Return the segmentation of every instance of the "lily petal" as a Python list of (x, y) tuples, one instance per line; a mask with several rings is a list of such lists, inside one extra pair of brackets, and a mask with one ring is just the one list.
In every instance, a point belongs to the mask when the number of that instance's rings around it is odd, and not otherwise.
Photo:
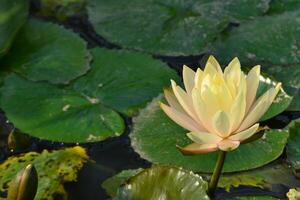
[(193, 143), (184, 147), (184, 148), (177, 146), (183, 154), (204, 154), (218, 150), (218, 146), (215, 144), (203, 144)]
[(228, 115), (223, 111), (218, 111), (214, 116), (212, 120), (213, 120), (213, 126), (218, 135), (219, 135), (224, 138), (225, 137), (229, 136), (230, 134), (231, 127), (231, 123)]
[(222, 70), (219, 63), (218, 62), (215, 58), (214, 56), (210, 55), (208, 59), (207, 63), (210, 63), (216, 70), (219, 74), (223, 74)]
[(218, 73), (218, 72), (214, 65), (209, 62), (207, 62), (205, 67), (204, 70), (204, 77), (208, 75), (212, 77), (216, 74)]
[(247, 98), (246, 96), (247, 101), (246, 108), (246, 112), (248, 112), (254, 101), (256, 96), (257, 90), (259, 85), (260, 73), (260, 66), (258, 65), (254, 67), (249, 71), (249, 72), (246, 79), (247, 83)]
[(212, 125), (210, 119), (211, 119), (210, 116), (211, 115), (208, 110), (208, 106), (206, 104), (202, 99), (200, 92), (200, 89), (196, 88), (194, 88), (192, 92), (192, 96), (193, 104), (195, 111), (198, 117), (202, 123), (202, 124), (209, 132), (213, 132), (214, 130), (212, 127)]
[(238, 86), (240, 82), (242, 71), (241, 72), (241, 67), (240, 62), (236, 56), (229, 64), (228, 67), (225, 68), (224, 73), (225, 80), (229, 80), (234, 83)]
[(201, 98), (206, 105), (215, 105), (213, 106), (208, 106), (207, 109), (210, 110), (209, 112), (209, 116), (210, 115), (216, 112), (217, 109), (220, 109), (220, 105), (219, 100), (218, 100), (216, 95), (212, 92), (210, 87), (206, 85), (204, 85), (201, 90), (201, 92), (198, 90), (201, 95)]
[(201, 131), (199, 132), (205, 131), (205, 128), (202, 127), (191, 118), (187, 115), (176, 110), (162, 103), (160, 103), (160, 106), (161, 108), (173, 121), (181, 126), (186, 129), (190, 131), (192, 131), (196, 132)]
[(271, 105), (276, 96), (279, 91), (281, 87), (281, 83), (278, 83), (276, 87), (275, 88), (271, 88), (260, 97), (253, 105), (250, 109), (249, 113), (248, 114), (245, 118), (241, 125), (238, 129), (237, 132), (241, 131), (249, 127), (260, 119), (263, 115), (268, 109)]
[(253, 135), (255, 134), (259, 127), (259, 124), (257, 123), (255, 124), (249, 128), (241, 132), (237, 133), (236, 134), (229, 137), (228, 139), (232, 140), (243, 141), (249, 138)]
[(240, 142), (239, 141), (235, 141), (227, 139), (225, 139), (218, 143), (218, 148), (223, 151), (231, 151), (237, 148), (240, 144)]
[(201, 86), (204, 75), (204, 73), (199, 67), (196, 72), (194, 82), (195, 80), (195, 87), (198, 87), (196, 88), (201, 89)]
[(188, 95), (183, 89), (176, 85), (175, 81), (171, 80), (171, 83), (174, 94), (176, 97), (178, 101), (185, 111), (195, 120), (197, 119), (197, 117), (195, 113), (193, 108), (192, 101)]
[(172, 90), (168, 88), (169, 89), (164, 89), (164, 94), (165, 98), (170, 106), (178, 111), (183, 112), (181, 113), (186, 113), (182, 107), (179, 103)]
[(187, 133), (187, 135), (190, 139), (196, 143), (200, 144), (207, 143), (217, 143), (221, 141), (222, 139), (222, 138), (214, 134), (205, 132), (189, 132), (191, 133)]
[(229, 116), (232, 123), (232, 131), (234, 131), (239, 127), (241, 123), (244, 118), (246, 111), (246, 85), (244, 81), (242, 79), (241, 83), (240, 90), (238, 94), (234, 100), (230, 112), (230, 116)]
[(183, 67), (183, 80), (185, 88), (187, 93), (190, 94), (194, 86), (195, 72), (191, 69), (185, 65)]

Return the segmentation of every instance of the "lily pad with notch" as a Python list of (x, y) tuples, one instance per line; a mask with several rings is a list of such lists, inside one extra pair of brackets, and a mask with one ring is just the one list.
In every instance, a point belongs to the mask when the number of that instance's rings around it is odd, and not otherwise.
[(161, 91), (161, 89), (169, 83), (169, 79), (178, 79), (176, 72), (160, 61), (154, 59), (147, 55), (121, 50), (111, 50), (96, 48), (91, 51), (94, 58), (91, 69), (86, 75), (75, 80), (70, 85), (64, 86), (55, 85), (45, 82), (36, 82), (24, 79), (14, 74), (7, 77), (1, 90), (1, 107), (5, 112), (8, 119), (18, 128), (23, 132), (39, 138), (53, 141), (81, 143), (88, 142), (101, 141), (109, 137), (113, 137), (118, 136), (123, 133), (124, 128), (124, 122), (118, 111), (128, 116), (132, 116), (149, 101)]
[(49, 22), (45, 22), (31, 18), (22, 28), (19, 32), (9, 52), (1, 61), (1, 65), (6, 69), (20, 74), (28, 79), (35, 81), (47, 81), (56, 84), (67, 84), (72, 80), (86, 73), (90, 68), (90, 64), (91, 56), (87, 48), (86, 42), (73, 32), (59, 25)]
[(119, 0), (115, 1), (97, 0), (90, 0), (88, 6), (89, 18), (97, 33), (109, 41), (117, 45), (127, 48), (152, 53), (150, 54), (169, 56), (192, 55), (198, 55), (204, 52), (206, 47), (210, 43), (227, 27), (230, 22), (239, 22), (251, 19), (264, 14), (268, 10), (270, 0), (254, 0), (238, 1), (230, 0), (226, 1), (218, 0), (203, 1), (191, 0), (155, 0), (157, 1), (147, 0), (142, 1), (134, 0), (125, 1)]

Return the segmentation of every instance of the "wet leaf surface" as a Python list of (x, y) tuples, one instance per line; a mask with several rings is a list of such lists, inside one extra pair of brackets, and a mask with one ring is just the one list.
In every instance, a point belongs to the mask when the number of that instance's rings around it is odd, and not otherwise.
[(111, 197), (115, 197), (117, 193), (118, 188), (123, 184), (130, 178), (134, 176), (143, 170), (144, 169), (133, 169), (131, 170), (124, 170), (110, 178), (106, 180), (102, 183), (102, 186)]
[(128, 180), (125, 185), (119, 188), (116, 198), (118, 200), (129, 199), (133, 200), (146, 199), (166, 199), (179, 200), (183, 199), (198, 200), (206, 200), (210, 199), (206, 193), (208, 186), (206, 182), (199, 176), (190, 171), (185, 170), (173, 167), (163, 166), (153, 166), (152, 168), (146, 169), (136, 175)]
[(86, 42), (70, 30), (68, 30), (61, 26), (50, 22), (45, 22), (34, 19), (30, 19), (23, 27), (18, 34), (9, 53), (5, 56), (1, 62), (1, 66), (18, 73), (33, 81), (46, 81), (57, 84), (65, 84), (78, 77), (86, 73), (90, 68), (89, 64), (91, 57), (89, 52), (86, 46)]
[(300, 145), (299, 147), (300, 141), (300, 121), (298, 120), (294, 120), (294, 121), (290, 123), (288, 127), (290, 134), (290, 135), (287, 146), (287, 161), (290, 163), (294, 170), (295, 170), (298, 172), (300, 169)]
[(45, 82), (33, 82), (16, 75), (12, 75), (7, 78), (2, 89), (1, 106), (5, 112), (9, 120), (18, 128), (24, 132), (36, 137), (53, 141), (81, 143), (88, 142), (101, 141), (109, 137), (119, 136), (123, 133), (125, 126), (123, 120), (117, 111), (124, 113), (130, 116), (136, 113), (137, 109), (144, 107), (144, 105), (160, 92), (163, 87), (169, 83), (170, 78), (177, 78), (176, 72), (170, 69), (163, 63), (143, 54), (130, 52), (119, 50), (109, 50), (97, 48), (92, 50), (94, 59), (91, 70), (83, 77), (76, 80), (70, 85), (64, 87), (60, 86), (56, 86)]
[(221, 0), (206, 1), (188, 0), (171, 0), (165, 1), (161, 0), (155, 1), (148, 0), (144, 1), (131, 0), (126, 2), (121, 0), (116, 1), (96, 0), (91, 0), (88, 7), (89, 18), (97, 33), (113, 43), (129, 49), (133, 49), (148, 52), (153, 54), (173, 56), (184, 55), (198, 55), (204, 52), (207, 45), (214, 40), (216, 36), (222, 32), (227, 26), (229, 22), (237, 22), (254, 18), (264, 13), (268, 8), (269, 0), (254, 0), (238, 1), (230, 0), (225, 2)]

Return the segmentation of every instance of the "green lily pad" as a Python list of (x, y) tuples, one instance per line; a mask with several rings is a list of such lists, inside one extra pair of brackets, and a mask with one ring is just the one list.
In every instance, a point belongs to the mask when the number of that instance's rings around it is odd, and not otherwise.
[(169, 68), (166, 64), (147, 55), (140, 53), (121, 50), (110, 50), (97, 48), (92, 51), (94, 59), (92, 66), (95, 67), (87, 75), (74, 82), (73, 87), (78, 92), (83, 93), (91, 97), (96, 97), (99, 101), (112, 108), (127, 115), (132, 116), (136, 114), (140, 108), (144, 107), (146, 103), (150, 101), (161, 92), (162, 88), (170, 84), (170, 79), (179, 80), (179, 78), (175, 71)]
[(136, 169), (124, 170), (117, 174), (109, 178), (102, 183), (102, 186), (111, 197), (115, 197), (117, 193), (119, 187), (125, 183), (128, 179), (134, 176), (143, 170), (144, 169), (138, 168), (140, 169)]
[[(300, 186), (300, 182), (294, 175), (291, 169), (284, 165), (278, 164), (274, 164), (276, 165), (267, 166), (257, 169), (241, 172), (232, 173), (223, 175), (220, 178), (218, 185), (219, 188), (224, 188), (229, 193), (231, 189), (242, 186), (258, 187), (263, 189), (267, 189), (275, 191), (276, 189), (275, 185), (282, 185), (289, 188), (298, 187)], [(102, 186), (111, 197), (115, 197), (118, 187), (119, 187), (132, 177), (138, 173), (143, 169), (132, 169), (130, 170), (124, 170), (103, 182)], [(268, 198), (270, 197), (260, 196), (258, 197), (238, 197), (234, 199), (243, 199)], [(202, 177), (210, 178), (210, 176), (206, 174), (200, 174)]]
[(76, 181), (77, 177), (77, 172), (82, 168), (83, 164), (87, 161), (88, 157), (84, 149), (78, 146), (79, 147), (68, 148), (63, 150), (59, 150), (51, 152), (45, 150), (41, 153), (31, 152), (17, 156), (11, 157), (7, 159), (4, 163), (0, 164), (0, 192), (6, 192), (8, 188), (9, 182), (15, 177), (16, 173), (25, 167), (29, 164), (33, 164), (37, 170), (38, 176), (38, 188), (37, 193), (35, 197), (36, 200), (54, 200), (54, 196), (60, 195), (65, 200), (67, 197), (67, 192), (66, 192), (63, 184), (67, 182)]
[(288, 11), (292, 11), (296, 10), (300, 8), (300, 2), (297, 0), (272, 0), (270, 3), (270, 7), (268, 11), (268, 14), (275, 14), (282, 13)]
[[(139, 116), (134, 119), (134, 125), (133, 130), (130, 136), (133, 148), (139, 153), (141, 157), (154, 163), (169, 164), (183, 167), (190, 170), (200, 172), (212, 172), (216, 163), (217, 153), (213, 153), (198, 155), (187, 156), (182, 154), (176, 147), (176, 145), (183, 146), (192, 143), (186, 136), (187, 131), (180, 127), (168, 118), (158, 106), (158, 101), (162, 99), (160, 97), (153, 100), (153, 102), (140, 112)], [(228, 153), (226, 159), (223, 170), (223, 172), (231, 172), (252, 169), (262, 166), (278, 158), (282, 153), (288, 138), (288, 132), (280, 130), (268, 130), (263, 137), (253, 142), (241, 145), (237, 150)]]
[(130, 200), (149, 199), (165, 199), (180, 200), (184, 199), (195, 200), (208, 200), (209, 198), (206, 192), (208, 187), (207, 183), (199, 176), (190, 171), (185, 170), (173, 167), (163, 166), (156, 166), (144, 170), (128, 180), (125, 185), (121, 187), (118, 191), (116, 198), (118, 200), (122, 200), (126, 199)]
[(16, 75), (11, 75), (6, 79), (2, 89), (1, 104), (1, 108), (5, 111), (8, 118), (15, 126), (24, 132), (39, 138), (55, 141), (66, 142), (87, 142), (100, 141), (112, 136), (118, 136), (123, 132), (124, 126), (123, 119), (114, 111), (101, 104), (97, 103), (95, 99), (90, 99), (75, 91), (67, 89), (63, 89), (47, 83), (37, 83), (26, 80)]
[(259, 64), (263, 66), (263, 71), (273, 76), (276, 80), (281, 81), (288, 94), (295, 96), (288, 110), (300, 110), (300, 66), (299, 62), (300, 58), (300, 48), (297, 42), (300, 34), (300, 29), (296, 28), (300, 26), (300, 21), (296, 19), (300, 18), (300, 11), (295, 12), (287, 12), (283, 14), (274, 16), (260, 18), (254, 21), (244, 24), (237, 28), (232, 30), (228, 36), (219, 39), (214, 45), (212, 51), (222, 62), (226, 63), (236, 55), (241, 61), (249, 66), (253, 66)]
[(300, 140), (300, 122), (299, 120), (295, 120), (290, 123), (288, 127), (289, 128), (290, 136), (288, 140), (287, 149), (287, 159), (288, 161), (291, 165), (294, 170), (299, 171), (300, 169), (300, 146), (299, 148)]
[(78, 14), (83, 13), (87, 0), (40, 0), (40, 7), (39, 12), (38, 14), (45, 17), (54, 17), (60, 21), (64, 21), (70, 17), (76, 15), (80, 15)]
[(272, 190), (273, 189), (276, 191), (275, 185), (280, 185), (284, 186), (288, 188), (298, 187), (300, 186), (300, 182), (294, 175), (291, 169), (287, 166), (280, 164), (274, 164), (276, 165), (267, 166), (253, 170), (228, 174), (221, 176), (218, 187), (224, 188), (228, 193), (232, 189), (241, 186), (246, 186), (259, 187), (259, 188)]
[(0, 56), (3, 56), (9, 49), (15, 37), (22, 25), (26, 22), (28, 14), (29, 6), (29, 1), (27, 0), (1, 0), (0, 5)]
[(111, 42), (126, 48), (157, 54), (170, 56), (187, 55), (197, 55), (203, 53), (205, 47), (217, 37), (227, 26), (231, 22), (238, 22), (242, 20), (252, 19), (257, 16), (261, 15), (267, 11), (269, 0), (254, 0), (238, 1), (230, 0), (226, 1), (218, 0), (203, 1), (191, 0), (170, 0), (166, 1), (162, 0), (153, 1), (149, 0), (142, 1), (134, 0), (125, 1), (119, 0), (115, 1), (97, 0), (90, 0), (88, 8), (89, 18), (94, 27), (96, 32)]
[(124, 131), (124, 121), (115, 110), (119, 111), (131, 116), (136, 113), (137, 109), (141, 108), (149, 101), (160, 92), (163, 87), (168, 83), (171, 78), (177, 79), (176, 72), (167, 67), (164, 63), (153, 59), (149, 56), (138, 53), (134, 53), (120, 50), (110, 50), (97, 48), (92, 50), (94, 60), (91, 70), (84, 76), (74, 81), (68, 86), (63, 87), (44, 82), (35, 82), (27, 80), (16, 75), (10, 75), (5, 81), (4, 85), (1, 90), (2, 94), (1, 99), (1, 107), (10, 121), (23, 132), (44, 139), (63, 142), (91, 142), (103, 140), (109, 137), (118, 136)]
[(86, 46), (86, 42), (77, 35), (71, 31), (66, 29), (59, 25), (48, 22), (44, 22), (37, 20), (31, 19), (22, 28), (16, 38), (8, 55), (4, 57), (1, 63), (2, 66), (7, 67), (11, 70), (20, 74), (33, 81), (48, 81), (52, 83), (60, 83), (64, 84), (68, 83), (75, 78), (84, 74), (90, 69), (89, 63), (91, 58)]

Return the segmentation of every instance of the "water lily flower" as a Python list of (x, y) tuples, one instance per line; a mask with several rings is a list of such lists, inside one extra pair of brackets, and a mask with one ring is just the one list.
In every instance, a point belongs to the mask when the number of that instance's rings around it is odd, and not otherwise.
[(238, 58), (234, 58), (225, 69), (224, 73), (214, 56), (210, 56), (203, 71), (199, 67), (196, 72), (186, 66), (183, 69), (183, 79), (185, 90), (176, 84), (175, 81), (171, 80), (172, 89), (164, 89), (164, 95), (169, 105), (159, 103), (164, 112), (175, 122), (190, 132), (186, 135), (194, 142), (181, 149), (183, 153), (199, 154), (211, 152), (218, 150), (227, 151), (236, 149), (242, 142), (256, 133), (259, 127), (258, 121), (268, 109), (272, 103), (281, 87), (281, 82), (271, 88), (258, 98), (256, 97), (260, 76), (260, 66), (258, 65), (252, 68), (247, 75), (242, 72), (240, 63)]

